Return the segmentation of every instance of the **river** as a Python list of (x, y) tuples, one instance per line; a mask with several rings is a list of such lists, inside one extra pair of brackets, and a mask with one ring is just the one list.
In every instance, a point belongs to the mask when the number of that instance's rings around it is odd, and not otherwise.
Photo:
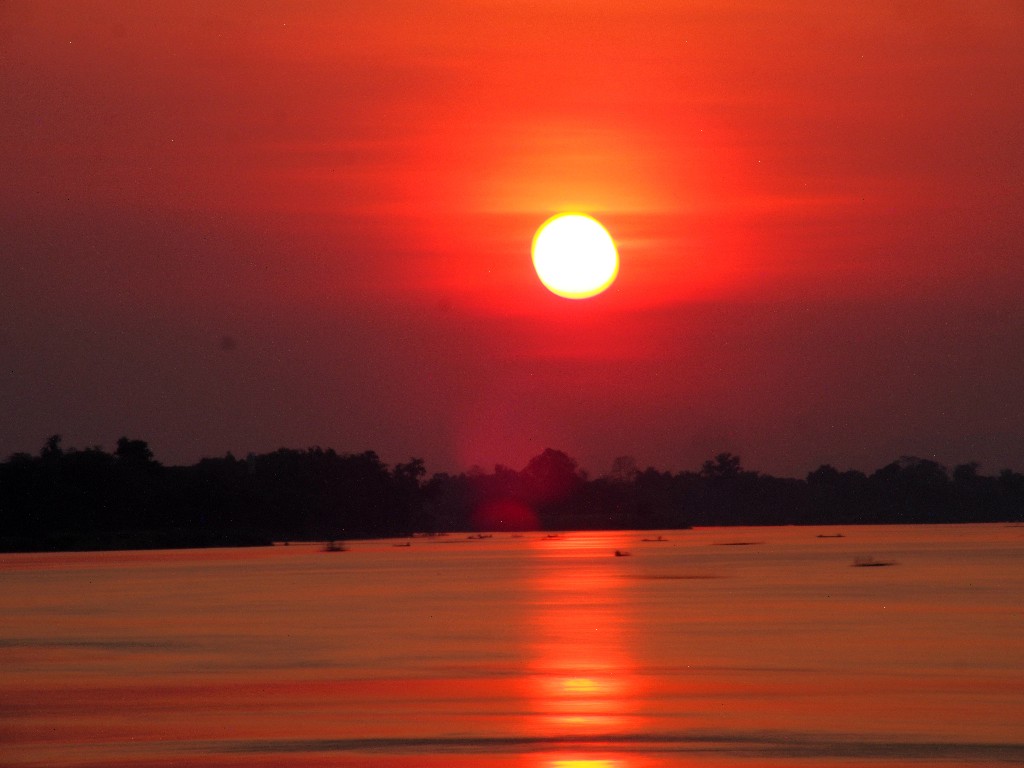
[(247, 766), (605, 768), (840, 766), (1021, 765), (1024, 754), (1024, 528), (1006, 525), (730, 528), (677, 531), (495, 534), (487, 539), (460, 534), (396, 541), (353, 541), (340, 553), (303, 543), (269, 548), (86, 553), (0, 554), (0, 764), (15, 766)]

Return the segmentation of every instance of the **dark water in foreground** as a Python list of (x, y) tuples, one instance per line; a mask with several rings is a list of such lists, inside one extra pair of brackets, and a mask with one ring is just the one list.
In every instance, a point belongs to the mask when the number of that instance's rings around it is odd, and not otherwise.
[[(659, 768), (665, 766), (1000, 766), (1024, 764), (1024, 527), (989, 526), (713, 529), (655, 533), (600, 533), (415, 539), (407, 549), (386, 541), (354, 542), (348, 552), (328, 553), (313, 545), (237, 550), (0, 555), (0, 764), (62, 766), (514, 766), (518, 768)], [(853, 567), (858, 557), (894, 564), (882, 567)]]

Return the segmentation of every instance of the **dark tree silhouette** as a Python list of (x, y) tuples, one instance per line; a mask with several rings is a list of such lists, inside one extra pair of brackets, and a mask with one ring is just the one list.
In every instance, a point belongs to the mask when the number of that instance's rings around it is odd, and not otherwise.
[(742, 471), (741, 462), (739, 457), (727, 452), (716, 454), (713, 460), (705, 461), (700, 472), (701, 476), (712, 480), (733, 479), (739, 476)]
[(64, 447), (60, 434), (48, 437), (37, 456), (18, 452), (0, 465), (0, 550), (67, 549), (250, 544), (281, 540), (318, 540), (481, 529), (684, 528), (693, 525), (827, 524), (1024, 521), (1024, 475), (1005, 468), (995, 477), (982, 474), (977, 463), (964, 463), (949, 472), (935, 461), (906, 456), (870, 474), (822, 465), (802, 479), (777, 478), (744, 469), (738, 456), (725, 452), (703, 463), (699, 471), (668, 472), (650, 467), (641, 471), (630, 458), (617, 459), (610, 473), (590, 481), (572, 456), (550, 447), (531, 459), (521, 471), (498, 465), (491, 474), (479, 469), (458, 475), (436, 474), (428, 479), (423, 461), (415, 457), (390, 469), (373, 451), (342, 455), (329, 448), (284, 449), (239, 460), (230, 454), (185, 467), (162, 467), (145, 441), (121, 436), (112, 455), (97, 447), (80, 450)]
[(40, 453), (41, 458), (45, 460), (59, 460), (63, 455), (63, 451), (60, 446), (62, 440), (62, 436), (58, 434), (54, 434), (47, 439)]
[(137, 467), (142, 467), (153, 461), (153, 454), (146, 441), (138, 440), (131, 440), (126, 437), (122, 437), (118, 439), (115, 455), (120, 463)]
[(531, 459), (522, 472), (524, 482), (535, 501), (541, 504), (556, 503), (565, 499), (577, 489), (584, 479), (579, 471), (577, 462), (562, 451), (547, 448), (539, 455)]

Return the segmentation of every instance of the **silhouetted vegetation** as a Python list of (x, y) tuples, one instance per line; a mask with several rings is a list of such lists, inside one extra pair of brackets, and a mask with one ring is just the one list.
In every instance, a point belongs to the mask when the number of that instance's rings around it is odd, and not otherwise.
[(778, 478), (744, 469), (738, 456), (725, 452), (705, 462), (698, 471), (670, 472), (638, 467), (628, 456), (617, 459), (608, 474), (590, 479), (566, 453), (548, 448), (519, 471), (498, 465), (489, 473), (479, 469), (457, 475), (436, 474), (428, 479), (423, 461), (415, 458), (390, 468), (372, 451), (342, 455), (328, 448), (282, 449), (268, 454), (204, 459), (189, 467), (166, 467), (157, 462), (145, 441), (120, 438), (112, 455), (97, 447), (65, 450), (58, 435), (48, 438), (38, 455), (16, 453), (0, 466), (0, 551), (61, 550), (255, 545), (288, 540), (324, 541), (456, 531), (606, 529), (677, 529), (691, 526), (991, 522), (1024, 520), (1024, 475), (1005, 469), (996, 476), (981, 475), (976, 464), (959, 465), (951, 471), (932, 461), (907, 456), (868, 475), (823, 465), (802, 479)]

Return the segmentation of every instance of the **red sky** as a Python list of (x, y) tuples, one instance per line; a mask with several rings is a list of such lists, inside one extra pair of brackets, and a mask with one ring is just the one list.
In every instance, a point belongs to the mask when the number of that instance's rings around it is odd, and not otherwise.
[[(346, 2), (15, 2), (0, 4), (0, 454), (37, 450), (49, 434), (62, 433), (67, 445), (111, 447), (121, 434), (146, 440), (164, 463), (190, 463), (203, 456), (323, 445), (346, 451), (377, 450), (388, 463), (422, 456), (431, 473), (499, 463), (518, 468), (547, 446), (566, 450), (597, 476), (620, 454), (666, 470), (692, 469), (719, 450), (739, 453), (749, 469), (799, 477), (823, 463), (869, 471), (908, 453), (951, 465), (975, 459), (986, 473), (1024, 468), (1024, 12), (1018, 0), (855, 3), (848, 8), (809, 2)], [(560, 210), (582, 210), (602, 220), (620, 246), (621, 276), (607, 293), (584, 302), (546, 293), (532, 271), (528, 249), (536, 226)]]

